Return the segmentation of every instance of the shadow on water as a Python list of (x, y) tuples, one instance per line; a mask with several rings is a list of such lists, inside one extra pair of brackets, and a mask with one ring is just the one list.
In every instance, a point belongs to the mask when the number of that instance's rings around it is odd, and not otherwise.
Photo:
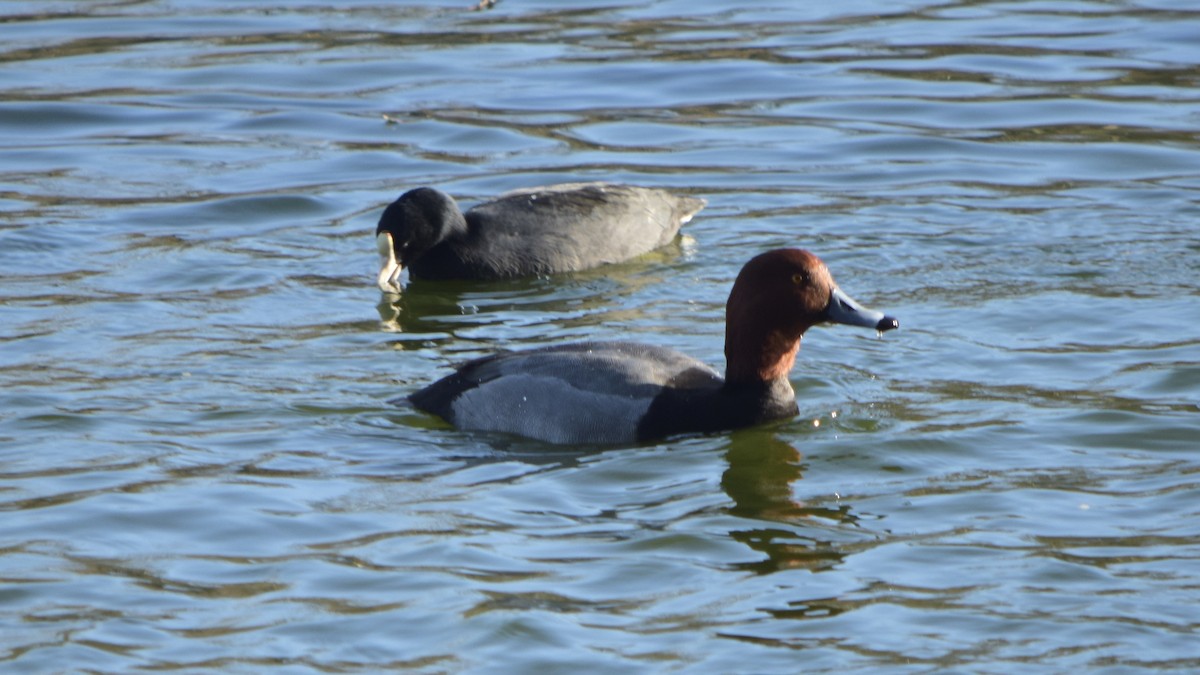
[(833, 541), (817, 538), (818, 528), (804, 527), (817, 520), (855, 527), (858, 519), (846, 504), (834, 508), (807, 505), (793, 496), (793, 484), (803, 478), (803, 455), (793, 446), (781, 440), (769, 429), (748, 429), (731, 434), (726, 455), (728, 467), (722, 476), (721, 486), (735, 504), (728, 511), (733, 515), (762, 522), (764, 526), (729, 532), (732, 538), (765, 555), (765, 559), (737, 565), (740, 569), (766, 574), (786, 569), (802, 568), (817, 571), (832, 569), (843, 561), (846, 555)]

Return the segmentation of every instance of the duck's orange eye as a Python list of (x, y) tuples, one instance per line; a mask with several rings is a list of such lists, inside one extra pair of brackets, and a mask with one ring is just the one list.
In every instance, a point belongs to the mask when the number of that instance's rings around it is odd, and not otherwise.
[(799, 286), (808, 284), (810, 280), (808, 274), (804, 273), (794, 273), (791, 278), (793, 284)]

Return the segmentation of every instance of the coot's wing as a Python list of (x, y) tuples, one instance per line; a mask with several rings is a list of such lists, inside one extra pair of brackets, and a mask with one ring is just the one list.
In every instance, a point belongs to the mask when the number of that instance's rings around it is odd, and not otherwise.
[(493, 276), (503, 277), (576, 271), (629, 259), (669, 243), (676, 235), (682, 224), (688, 222), (706, 203), (700, 198), (675, 195), (659, 189), (604, 183), (571, 183), (509, 192), (495, 200), (478, 205), (465, 213), (470, 236), (454, 248), (458, 254), (475, 265), (488, 268)]

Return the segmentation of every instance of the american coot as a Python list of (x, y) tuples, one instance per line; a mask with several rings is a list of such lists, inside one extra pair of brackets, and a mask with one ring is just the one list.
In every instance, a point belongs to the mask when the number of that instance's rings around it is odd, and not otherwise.
[(408, 268), (412, 277), (424, 279), (497, 279), (575, 271), (626, 260), (671, 242), (682, 225), (687, 222), (707, 203), (703, 199), (672, 194), (664, 190), (606, 183), (571, 183), (514, 191), (462, 213), (453, 198), (435, 189), (423, 187), (406, 192), (384, 210), (375, 233), (381, 261), (377, 284), (385, 292), (398, 294), (401, 269)]
[(821, 259), (801, 249), (779, 249), (756, 256), (741, 269), (726, 304), (726, 377), (691, 357), (663, 347), (627, 342), (590, 342), (495, 354), (466, 363), (456, 372), (407, 397), (415, 407), (439, 415), (461, 429), (507, 432), (555, 443), (621, 443), (660, 438), (674, 434), (732, 429), (795, 415), (799, 411), (788, 377), (805, 331), (817, 323), (834, 322), (886, 331), (899, 327), (897, 319), (859, 305), (839, 289)]

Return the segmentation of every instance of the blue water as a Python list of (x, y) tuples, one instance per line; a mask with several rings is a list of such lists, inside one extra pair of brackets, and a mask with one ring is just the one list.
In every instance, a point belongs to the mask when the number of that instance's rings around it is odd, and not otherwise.
[[(582, 2), (501, 0), (492, 11), (469, 11), (470, 2), (64, 2), (1, 2), (0, 95), (0, 668), (14, 672), (257, 671), (318, 672), (1120, 672), (1200, 669), (1200, 282), (1199, 3), (1182, 1), (844, 2)], [(633, 339), (671, 346), (723, 368), (723, 305), (738, 268), (759, 251), (799, 245), (820, 254), (849, 294), (902, 320), (886, 337), (841, 326), (811, 330), (792, 375), (801, 415), (767, 427), (618, 448), (554, 448), (514, 438), (469, 434), (385, 402), (447, 373), (453, 363), (492, 351), (584, 339)], [(413, 283), (398, 300), (376, 290), (373, 229), (381, 209), (407, 187), (434, 184), (468, 205), (513, 187), (601, 178), (669, 188), (710, 201), (678, 243), (633, 262), (572, 275), (499, 283)]]

